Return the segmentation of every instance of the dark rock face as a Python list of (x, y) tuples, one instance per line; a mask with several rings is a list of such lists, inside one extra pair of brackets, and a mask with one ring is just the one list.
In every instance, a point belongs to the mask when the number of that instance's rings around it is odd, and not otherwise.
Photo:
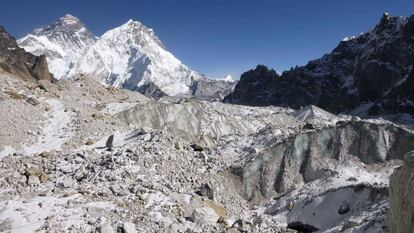
[(312, 104), (335, 113), (350, 111), (364, 103), (373, 103), (376, 109), (369, 112), (373, 114), (402, 113), (414, 114), (414, 73), (413, 69), (414, 61), (414, 15), (408, 18), (394, 17), (384, 14), (379, 24), (372, 30), (355, 38), (344, 40), (330, 53), (325, 55), (319, 59), (311, 61), (305, 66), (293, 68), (289, 71), (284, 72), (281, 76), (261, 65), (243, 74), (233, 93), (227, 96), (223, 101), (231, 103), (256, 106), (270, 105), (285, 106), (298, 108)]
[(390, 206), (390, 215), (389, 220), (390, 232), (395, 233), (411, 232), (414, 228), (414, 200), (413, 196), (414, 190), (414, 159), (413, 152), (408, 152), (405, 157), (405, 162), (404, 166), (396, 169), (392, 175), (390, 181), (390, 194), (389, 198)]
[(192, 97), (197, 99), (204, 100), (211, 100), (209, 101), (217, 100), (219, 101), (232, 92), (236, 84), (235, 82), (230, 82), (222, 80), (215, 80), (203, 77), (197, 80), (193, 80), (192, 84), (190, 87)]
[(4, 27), (0, 26), (0, 68), (4, 71), (13, 74), (18, 77), (26, 81), (45, 80), (52, 81), (52, 77), (48, 70), (47, 61), (46, 56), (36, 56), (30, 53), (28, 53), (23, 49), (18, 46), (15, 39), (4, 29)]
[(242, 75), (240, 80), (235, 87), (234, 92), (227, 96), (224, 100), (225, 102), (236, 103), (255, 106), (268, 105), (278, 100), (274, 99), (275, 95), (269, 94), (274, 91), (274, 87), (277, 86), (277, 83), (280, 78), (278, 74), (273, 70), (269, 70), (266, 66), (262, 65), (258, 65), (255, 70), (248, 71)]

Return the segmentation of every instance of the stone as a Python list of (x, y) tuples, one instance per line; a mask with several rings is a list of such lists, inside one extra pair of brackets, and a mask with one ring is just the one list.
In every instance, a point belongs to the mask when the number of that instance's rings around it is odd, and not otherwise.
[(236, 228), (231, 228), (227, 230), (226, 233), (240, 233), (240, 231)]
[(196, 194), (198, 194), (198, 195), (206, 197), (212, 200), (214, 197), (214, 192), (212, 188), (208, 184), (205, 184), (201, 185), (201, 186), (197, 192), (196, 190)]
[(252, 223), (249, 223), (241, 219), (237, 220), (233, 225), (232, 228), (235, 228), (242, 232), (251, 232), (252, 227), (251, 224)]
[(315, 128), (314, 124), (307, 122), (303, 127), (304, 130), (314, 130)]
[(351, 220), (347, 220), (343, 226), (341, 230), (341, 232), (346, 230), (352, 228), (356, 227), (360, 225), (358, 222)]
[(345, 214), (350, 211), (350, 207), (349, 204), (345, 203), (343, 203), (342, 205), (341, 203), (340, 209), (339, 207), (338, 213), (341, 215)]
[(114, 195), (121, 196), (125, 196), (126, 194), (126, 193), (122, 188), (121, 186), (117, 184), (114, 184), (110, 186), (110, 189)]
[(87, 139), (85, 143), (85, 145), (92, 145), (96, 142), (95, 141), (91, 139)]
[(82, 168), (77, 169), (74, 175), (74, 178), (79, 182), (83, 180), (85, 178), (86, 178), (87, 173), (84, 167), (80, 167)]
[(40, 184), (40, 180), (38, 176), (36, 176), (32, 175), (28, 177), (27, 184), (33, 186), (38, 185)]
[(44, 173), (42, 173), (40, 177), (40, 181), (43, 183), (47, 182), (48, 178), (48, 175)]
[(175, 144), (174, 145), (177, 150), (182, 150), (182, 148), (183, 148), (181, 143), (179, 142), (175, 142)]
[(295, 203), (291, 201), (289, 203), (288, 201), (287, 207), (289, 211), (291, 211), (295, 205)]
[(41, 170), (38, 168), (33, 166), (31, 167), (30, 168), (26, 170), (26, 175), (29, 176), (33, 176), (40, 177), (42, 174), (42, 170)]
[(50, 156), (50, 153), (46, 151), (44, 151), (38, 155), (44, 158), (46, 158)]
[(411, 152), (407, 152), (404, 157), (404, 161), (406, 162), (409, 167), (414, 168), (414, 151), (409, 151)]
[(73, 186), (73, 180), (69, 177), (65, 177), (62, 182), (61, 185), (63, 188), (69, 188)]
[(110, 224), (106, 223), (107, 224), (103, 224), (98, 228), (98, 232), (101, 233), (116, 233), (116, 232)]
[(216, 224), (220, 217), (214, 210), (208, 207), (202, 207), (194, 210), (191, 216), (191, 219), (194, 223), (202, 225), (205, 224), (212, 225)]
[(112, 148), (113, 147), (114, 135), (110, 135), (107, 140), (105, 144), (107, 148)]
[(134, 223), (128, 222), (124, 222), (122, 228), (123, 232), (126, 233), (137, 233), (136, 228)]
[(193, 145), (189, 145), (193, 148), (194, 151), (199, 152), (203, 151), (204, 149), (201, 145), (197, 144), (191, 144)]
[(34, 106), (36, 106), (40, 104), (41, 103), (37, 100), (31, 97), (29, 97), (26, 101), (30, 104)]

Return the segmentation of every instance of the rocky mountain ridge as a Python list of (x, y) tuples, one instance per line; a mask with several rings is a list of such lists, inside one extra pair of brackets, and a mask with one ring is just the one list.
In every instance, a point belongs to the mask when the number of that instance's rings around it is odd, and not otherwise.
[(37, 55), (45, 54), (50, 59), (50, 69), (58, 78), (71, 77), (81, 74), (94, 76), (104, 84), (141, 92), (149, 97), (175, 96), (214, 99), (221, 99), (231, 91), (236, 83), (227, 81), (209, 79), (187, 67), (165, 48), (152, 29), (148, 28), (138, 21), (130, 20), (124, 24), (105, 33), (99, 37), (94, 36), (79, 19), (71, 15), (65, 15), (56, 22), (44, 28), (38, 29), (18, 40), (20, 46)]
[(368, 116), (402, 113), (414, 115), (413, 95), (413, 81), (414, 73), (412, 68), (414, 57), (414, 16), (406, 17), (400, 17), (384, 14), (379, 23), (370, 31), (359, 36), (345, 39), (331, 52), (318, 59), (311, 61), (306, 65), (293, 68), (289, 71), (285, 71), (280, 75), (264, 66), (260, 65), (254, 69), (243, 74), (233, 93), (227, 96), (224, 101), (230, 103), (258, 106), (272, 105), (298, 108), (312, 104), (334, 113), (346, 113), (357, 112), (357, 115)]
[(2, 71), (12, 74), (16, 77), (20, 78), (27, 81), (32, 81), (41, 80), (52, 81), (52, 76), (49, 72), (48, 68), (48, 64), (46, 56), (36, 56), (30, 53), (28, 53), (23, 49), (18, 46), (14, 37), (13, 37), (6, 31), (4, 27), (0, 26), (0, 67)]

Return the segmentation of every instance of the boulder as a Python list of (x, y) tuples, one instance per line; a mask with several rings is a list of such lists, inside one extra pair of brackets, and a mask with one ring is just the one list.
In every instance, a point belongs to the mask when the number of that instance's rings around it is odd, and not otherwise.
[(29, 97), (26, 101), (30, 104), (34, 106), (36, 106), (40, 104), (41, 103), (37, 100), (31, 97)]
[(206, 207), (202, 207), (194, 210), (192, 214), (191, 219), (194, 223), (201, 225), (208, 224), (208, 225), (212, 225), (216, 224), (220, 217), (212, 208)]
[(124, 222), (122, 228), (123, 232), (126, 233), (137, 233), (136, 228), (134, 223), (128, 222)]
[(402, 233), (413, 232), (414, 228), (414, 167), (409, 165), (412, 161), (412, 157), (413, 151), (406, 154), (405, 158), (408, 158), (409, 163), (406, 162), (403, 166), (396, 169), (393, 173), (390, 180), (389, 197), (390, 206), (389, 227), (391, 233)]

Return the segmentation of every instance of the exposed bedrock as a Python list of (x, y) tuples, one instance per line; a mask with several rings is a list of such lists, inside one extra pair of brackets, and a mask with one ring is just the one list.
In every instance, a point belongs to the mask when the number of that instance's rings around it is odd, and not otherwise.
[(405, 164), (401, 167), (396, 169), (392, 175), (390, 181), (390, 194), (389, 198), (390, 206), (390, 211), (389, 224), (391, 233), (397, 233), (414, 232), (414, 151), (405, 154)]
[(241, 178), (241, 193), (244, 198), (251, 200), (258, 198), (270, 198), (302, 186), (307, 183), (335, 173), (335, 169), (343, 163), (353, 159), (367, 165), (378, 163), (382, 163), (388, 160), (403, 159), (402, 155), (409, 151), (414, 150), (414, 133), (408, 129), (391, 124), (380, 124), (364, 121), (349, 121), (315, 131), (308, 131), (296, 135), (275, 146), (261, 153), (236, 172)]

